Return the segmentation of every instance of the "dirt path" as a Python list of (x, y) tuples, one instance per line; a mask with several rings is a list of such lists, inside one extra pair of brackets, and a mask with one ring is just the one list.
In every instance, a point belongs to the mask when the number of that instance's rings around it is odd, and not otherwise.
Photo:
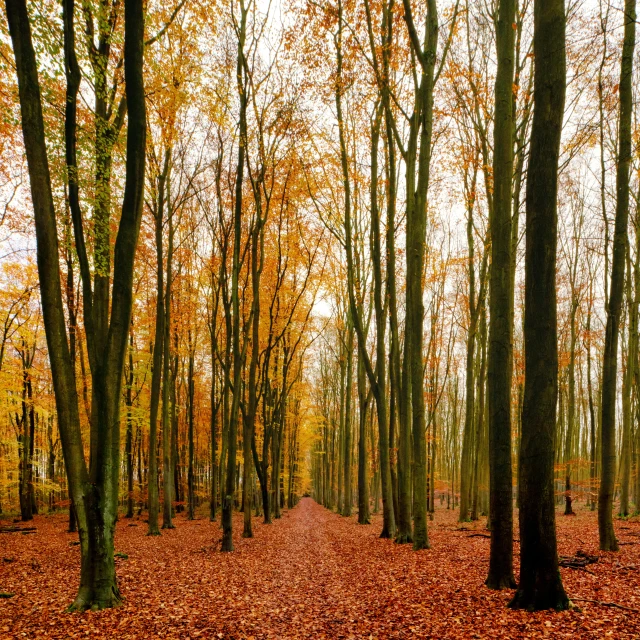
[[(220, 554), (220, 526), (205, 519), (190, 522), (179, 516), (176, 529), (155, 538), (146, 538), (144, 521), (120, 521), (115, 546), (129, 557), (117, 560), (119, 583), (126, 603), (118, 610), (70, 615), (63, 610), (73, 597), (78, 575), (77, 535), (66, 533), (64, 517), (37, 517), (35, 535), (7, 534), (0, 535), (0, 590), (16, 593), (15, 597), (0, 601), (0, 638), (31, 638), (305, 638), (540, 638), (640, 638), (640, 615), (586, 603), (581, 610), (558, 614), (513, 612), (506, 608), (512, 592), (492, 592), (482, 585), (487, 570), (489, 542), (480, 523), (460, 528), (453, 512), (441, 509), (430, 527), (432, 549), (416, 553), (409, 547), (378, 538), (381, 520), (377, 516), (371, 526), (359, 526), (354, 518), (343, 518), (306, 499), (270, 527), (255, 519), (253, 540), (241, 539), (241, 513), (235, 521), (235, 554)], [(598, 563), (590, 566), (592, 573), (563, 569), (564, 584), (571, 596), (621, 604), (640, 609), (640, 522), (618, 523), (622, 545), (620, 554), (602, 554)], [(560, 553), (573, 554), (577, 548), (597, 553), (597, 524), (593, 513), (580, 510), (576, 518), (558, 518)]]

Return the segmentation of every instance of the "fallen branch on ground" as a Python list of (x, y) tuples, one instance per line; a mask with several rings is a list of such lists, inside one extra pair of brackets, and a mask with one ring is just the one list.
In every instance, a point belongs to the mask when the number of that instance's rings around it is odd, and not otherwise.
[(637, 609), (611, 602), (606, 602), (592, 599), (580, 598), (571, 598), (571, 602), (587, 602), (596, 604), (600, 606), (611, 607), (620, 609), (631, 612), (640, 613), (640, 609)]
[(37, 527), (33, 526), (29, 527), (11, 526), (4, 526), (0, 528), (0, 533), (28, 532), (35, 532)]
[(575, 569), (582, 569), (586, 571), (586, 566), (590, 564), (598, 563), (598, 556), (593, 556), (588, 554), (581, 550), (578, 550), (574, 556), (561, 556), (559, 560), (559, 566)]

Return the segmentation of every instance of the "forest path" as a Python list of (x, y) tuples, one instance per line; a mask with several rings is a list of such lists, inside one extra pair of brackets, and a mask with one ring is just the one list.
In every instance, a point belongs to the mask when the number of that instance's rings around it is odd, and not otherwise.
[(270, 539), (265, 568), (256, 587), (256, 591), (263, 594), (259, 601), (250, 605), (257, 615), (263, 615), (266, 607), (272, 623), (277, 621), (285, 625), (301, 626), (314, 635), (328, 633), (330, 637), (340, 637), (340, 628), (350, 615), (343, 601), (344, 592), (348, 587), (350, 567), (342, 561), (340, 550), (341, 536), (336, 534), (334, 528), (339, 516), (328, 511), (309, 498), (303, 498), (296, 508), (284, 514), (283, 518), (269, 527), (272, 531), (266, 532)]
[[(372, 516), (372, 525), (358, 525), (356, 516), (344, 518), (306, 498), (269, 526), (254, 518), (254, 539), (242, 539), (242, 513), (234, 514), (234, 553), (220, 553), (221, 525), (204, 517), (189, 522), (182, 513), (175, 520), (177, 528), (149, 538), (143, 519), (119, 519), (115, 547), (128, 557), (116, 557), (118, 580), (125, 602), (119, 609), (70, 615), (63, 611), (75, 595), (79, 572), (77, 534), (66, 533), (67, 519), (62, 515), (35, 517), (35, 535), (6, 534), (0, 537), (0, 589), (16, 595), (0, 602), (0, 638), (90, 638), (145, 639), (149, 638), (255, 640), (320, 639), (465, 638), (603, 638), (609, 631), (615, 639), (640, 638), (640, 619), (636, 613), (580, 602), (583, 611), (529, 613), (507, 610), (512, 591), (494, 592), (483, 586), (488, 566), (489, 539), (483, 522), (458, 524), (456, 512), (439, 507), (428, 529), (433, 548), (415, 553), (410, 546), (379, 539), (381, 516)], [(572, 555), (579, 549), (601, 556), (598, 563), (590, 566), (591, 574), (562, 568), (564, 585), (570, 596), (610, 602), (640, 609), (640, 561), (640, 520), (615, 521), (623, 546), (618, 554), (599, 554), (597, 547), (597, 525), (595, 514), (579, 507), (575, 518), (558, 518), (559, 554)]]

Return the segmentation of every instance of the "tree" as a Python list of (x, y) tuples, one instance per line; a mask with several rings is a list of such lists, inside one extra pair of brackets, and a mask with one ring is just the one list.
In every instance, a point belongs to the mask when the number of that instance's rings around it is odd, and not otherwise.
[[(414, 109), (410, 122), (411, 130), (407, 153), (406, 183), (407, 193), (407, 247), (406, 251), (407, 283), (403, 377), (403, 398), (404, 410), (401, 414), (401, 431), (405, 422), (405, 440), (408, 436), (408, 424), (411, 419), (413, 486), (412, 512), (413, 516), (413, 547), (417, 550), (429, 547), (426, 517), (426, 468), (425, 413), (423, 363), (423, 322), (424, 308), (422, 287), (427, 219), (427, 193), (429, 185), (432, 136), (433, 130), (433, 109), (438, 31), (438, 20), (436, 0), (428, 0), (424, 47), (420, 44), (413, 19), (409, 0), (404, 0), (405, 17), (410, 37), (412, 50), (420, 65), (420, 85), (416, 86)], [(406, 467), (402, 474), (408, 474), (408, 460), (405, 455)]]
[[(156, 315), (150, 405), (148, 501), (149, 501), (148, 536), (160, 535), (158, 524), (159, 505), (157, 439), (158, 412), (163, 374), (163, 357), (168, 350), (165, 346), (166, 335), (164, 318), (168, 318), (170, 303), (167, 297), (167, 312), (165, 308), (163, 250), (163, 229), (166, 195), (165, 190), (170, 167), (171, 149), (165, 151), (162, 169), (155, 178), (157, 183), (153, 205), (153, 210), (156, 252)], [(163, 443), (166, 431), (165, 413), (168, 409), (164, 391), (167, 387), (166, 366), (164, 374), (165, 385), (162, 391), (163, 401)], [(170, 291), (169, 281), (166, 290)], [(170, 264), (170, 256), (167, 263)]]
[(491, 544), (489, 571), (486, 583), (491, 589), (514, 588), (513, 563), (513, 521), (511, 451), (512, 324), (510, 315), (511, 225), (512, 185), (514, 158), (513, 153), (514, 109), (513, 90), (515, 34), (514, 24), (516, 7), (515, 0), (500, 0), (496, 28), (496, 44), (498, 63), (495, 87), (494, 151), (493, 164), (493, 203), (490, 222), (491, 240), (491, 266), (489, 307), (490, 313), (488, 363), (488, 389)]
[[(237, 89), (240, 102), (240, 123), (233, 225), (233, 255), (231, 293), (233, 372), (232, 400), (229, 418), (228, 453), (226, 476), (225, 493), (222, 504), (222, 518), (223, 534), (222, 551), (233, 551), (232, 524), (233, 496), (235, 491), (237, 439), (237, 432), (239, 416), (244, 347), (241, 351), (240, 340), (240, 299), (239, 282), (241, 263), (241, 254), (243, 206), (243, 185), (247, 136), (246, 126), (247, 96), (246, 70), (244, 61), (247, 17), (248, 9), (242, 0), (240, 4), (240, 19), (236, 26), (237, 32)], [(226, 376), (231, 376), (228, 370)]]
[(618, 551), (618, 546), (612, 522), (613, 503), (616, 467), (615, 434), (615, 419), (617, 388), (617, 369), (619, 329), (624, 291), (625, 265), (626, 261), (629, 206), (629, 176), (631, 157), (632, 86), (633, 60), (635, 41), (636, 0), (625, 0), (624, 36), (619, 86), (620, 104), (620, 114), (618, 128), (618, 153), (616, 165), (616, 209), (610, 284), (608, 303), (602, 378), (601, 433), (601, 479), (598, 497), (598, 520), (600, 548), (606, 551)]
[(118, 504), (120, 408), (122, 378), (132, 310), (132, 286), (134, 259), (142, 211), (145, 163), (146, 117), (143, 76), (144, 16), (142, 3), (137, 0), (125, 3), (124, 70), (128, 112), (126, 182), (114, 253), (111, 316), (99, 341), (93, 315), (93, 295), (78, 193), (76, 166), (76, 103), (80, 79), (75, 50), (73, 0), (65, 0), (63, 7), (65, 68), (67, 73), (67, 98), (65, 120), (66, 161), (69, 174), (69, 195), (74, 227), (75, 244), (81, 266), (85, 319), (93, 380), (96, 421), (92, 426), (92, 439), (97, 445), (88, 468), (84, 456), (75, 383), (66, 330), (59, 272), (58, 233), (47, 150), (38, 70), (27, 7), (25, 0), (7, 0), (6, 7), (16, 62), (25, 149), (27, 154), (37, 240), (37, 258), (44, 322), (51, 365), (61, 439), (71, 494), (76, 509), (81, 549), (81, 585), (71, 609), (103, 608), (117, 605), (121, 600), (115, 573), (113, 539)]
[(557, 296), (556, 287), (557, 211), (558, 166), (566, 84), (565, 23), (564, 0), (534, 0), (534, 109), (526, 193), (525, 299), (524, 322), (525, 357), (525, 381), (519, 468), (519, 515), (521, 550), (520, 581), (510, 607), (534, 610), (553, 608), (560, 610), (570, 606), (559, 574), (555, 527), (554, 466), (556, 443), (556, 407), (558, 395)]

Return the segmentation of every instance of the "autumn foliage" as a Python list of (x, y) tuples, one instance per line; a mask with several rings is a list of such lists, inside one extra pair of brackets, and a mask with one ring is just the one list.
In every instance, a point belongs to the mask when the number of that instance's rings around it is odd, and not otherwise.
[[(0, 24), (0, 520), (0, 630), (12, 636), (297, 637), (634, 637), (638, 610), (635, 541), (640, 500), (640, 220), (635, 0), (570, 5), (561, 0), (499, 0), (489, 4), (458, 0), (288, 0), (275, 4), (244, 0), (30, 2), (6, 0)], [(74, 610), (111, 609), (65, 618), (68, 604)]]

